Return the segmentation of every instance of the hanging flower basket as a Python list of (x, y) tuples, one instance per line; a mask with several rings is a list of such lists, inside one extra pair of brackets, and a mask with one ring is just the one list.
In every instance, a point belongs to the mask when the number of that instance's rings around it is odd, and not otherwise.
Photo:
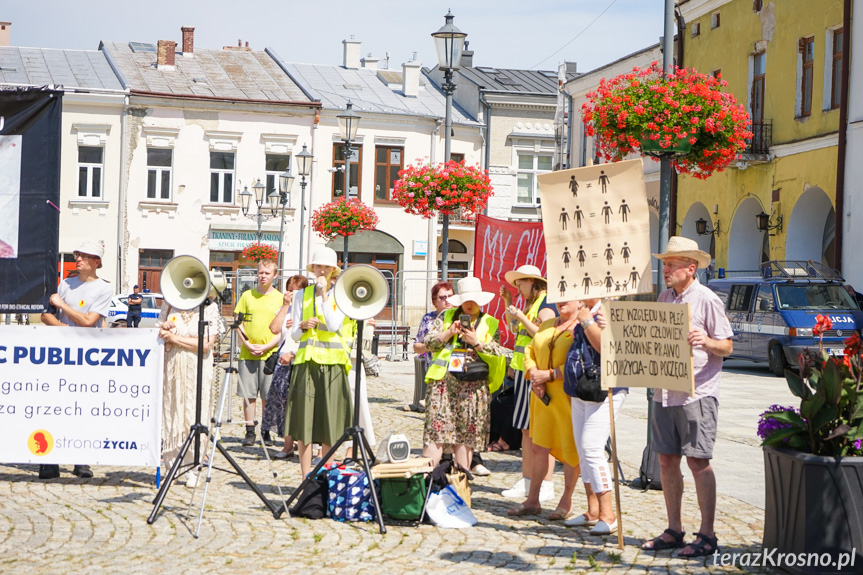
[(426, 164), (410, 165), (399, 172), (399, 178), (394, 185), (393, 198), (409, 213), (419, 215), (429, 220), (437, 213), (466, 216), (483, 212), (493, 191), (488, 173), (477, 166), (466, 166), (462, 163), (451, 161), (434, 166)]
[(692, 69), (677, 68), (667, 77), (658, 63), (654, 61), (648, 69), (634, 68), (632, 72), (608, 80), (602, 79), (598, 90), (587, 94), (588, 100), (581, 108), (587, 135), (592, 136), (601, 156), (610, 161), (619, 161), (631, 153), (640, 152), (651, 157), (669, 157), (677, 171), (703, 179), (726, 168), (747, 146), (747, 140), (752, 138), (749, 115), (730, 93), (720, 90), (728, 84), (721, 79), (699, 73)]
[(349, 236), (363, 230), (375, 230), (379, 220), (377, 215), (373, 209), (357, 199), (348, 200), (341, 198), (320, 207), (313, 212), (311, 220), (313, 230), (324, 239), (328, 241), (337, 236)]
[(255, 243), (247, 246), (241, 251), (241, 257), (254, 262), (257, 263), (262, 260), (267, 259), (274, 261), (278, 261), (278, 250), (266, 244)]

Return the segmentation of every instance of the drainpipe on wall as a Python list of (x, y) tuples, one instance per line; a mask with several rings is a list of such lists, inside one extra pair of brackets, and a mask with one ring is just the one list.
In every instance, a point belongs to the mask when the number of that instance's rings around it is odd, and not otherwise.
[(574, 117), (574, 104), (572, 95), (570, 93), (567, 97), (568, 108), (569, 110), (568, 116), (567, 127), (568, 136), (567, 134), (566, 159), (566, 169), (572, 168), (571, 152)]
[[(484, 94), (480, 89), (479, 96), (480, 101), (485, 107), (485, 133), (484, 168), (485, 170), (489, 170), (490, 166), (490, 146), (491, 140), (490, 136), (491, 106), (484, 98)], [(487, 204), (483, 212), (484, 215), (488, 215)]]
[(126, 205), (126, 179), (125, 175), (128, 168), (126, 154), (127, 145), (126, 141), (127, 135), (127, 111), (129, 104), (129, 96), (125, 95), (121, 123), (121, 167), (119, 175), (118, 225), (117, 236), (117, 252), (116, 293), (124, 293), (128, 291), (122, 282), (124, 270), (125, 253), (126, 221), (127, 206)]
[(840, 105), (837, 156), (837, 165), (835, 211), (834, 252), (834, 266), (841, 272), (842, 266), (844, 231), (844, 219), (845, 169), (846, 164), (847, 142), (848, 107), (851, 49), (851, 6), (852, 0), (844, 0), (843, 13), (843, 53), (841, 73), (842, 90), (840, 96)]

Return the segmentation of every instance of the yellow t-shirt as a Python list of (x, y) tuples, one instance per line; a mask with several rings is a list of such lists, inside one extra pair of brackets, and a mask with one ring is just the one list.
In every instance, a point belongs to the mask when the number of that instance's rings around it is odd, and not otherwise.
[[(234, 310), (234, 314), (244, 313), (243, 328), (250, 343), (263, 344), (270, 342), (276, 336), (270, 331), (269, 326), (283, 302), (283, 295), (277, 290), (273, 289), (267, 294), (262, 294), (255, 287), (244, 292)], [(276, 348), (261, 356), (253, 356), (245, 346), (241, 346), (240, 360), (265, 360), (271, 353), (275, 352)]]

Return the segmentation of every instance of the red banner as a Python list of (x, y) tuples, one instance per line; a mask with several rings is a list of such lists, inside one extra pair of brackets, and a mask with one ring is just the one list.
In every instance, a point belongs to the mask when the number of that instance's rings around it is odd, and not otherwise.
[(507, 284), (504, 276), (506, 272), (527, 264), (537, 266), (545, 276), (546, 270), (546, 250), (541, 222), (516, 222), (495, 219), (478, 214), (476, 222), (474, 274), (482, 281), (483, 289), (497, 295), (483, 310), (501, 321), (501, 344), (512, 349), (514, 342), (514, 335), (510, 333), (503, 319), (505, 308), (503, 300), (498, 297), (500, 286), (505, 285), (513, 295), (513, 303), (523, 309), (524, 301), (516, 289)]

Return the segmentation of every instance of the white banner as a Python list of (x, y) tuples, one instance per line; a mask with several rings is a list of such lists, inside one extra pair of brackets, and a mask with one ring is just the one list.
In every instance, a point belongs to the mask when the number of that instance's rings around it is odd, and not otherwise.
[(7, 463), (44, 463), (131, 466), (158, 466), (160, 461), (162, 389), (164, 346), (157, 339), (157, 329), (117, 329), (63, 328), (44, 326), (0, 326), (0, 420), (4, 438), (0, 445), (0, 461)]

